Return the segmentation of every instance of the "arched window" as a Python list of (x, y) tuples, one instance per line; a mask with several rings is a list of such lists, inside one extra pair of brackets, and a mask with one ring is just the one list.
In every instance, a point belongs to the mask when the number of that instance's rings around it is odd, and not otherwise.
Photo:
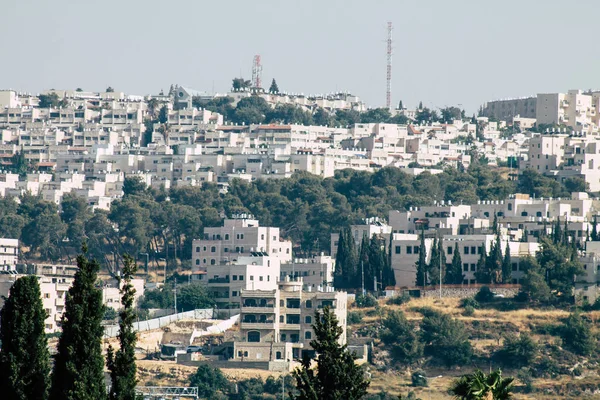
[(252, 331), (248, 332), (248, 342), (260, 342), (260, 332), (256, 331)]
[(277, 360), (281, 360), (282, 358), (282, 353), (279, 351), (277, 351), (276, 354), (276, 358)]

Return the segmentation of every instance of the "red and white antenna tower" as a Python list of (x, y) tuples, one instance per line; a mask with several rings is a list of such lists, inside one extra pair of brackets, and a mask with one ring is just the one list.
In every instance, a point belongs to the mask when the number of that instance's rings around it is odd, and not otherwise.
[(386, 86), (386, 107), (391, 110), (392, 105), (391, 104), (391, 90), (392, 68), (392, 35), (393, 29), (392, 22), (388, 22), (388, 26), (387, 28), (388, 32), (387, 45), (387, 63)]
[(254, 87), (254, 88), (259, 89), (261, 88), (261, 77), (262, 73), (261, 56), (259, 55), (255, 55), (253, 60), (252, 77), (252, 83)]

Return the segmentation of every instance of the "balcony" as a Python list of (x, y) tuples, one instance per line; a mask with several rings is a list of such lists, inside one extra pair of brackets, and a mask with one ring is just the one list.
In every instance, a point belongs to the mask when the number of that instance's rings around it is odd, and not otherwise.
[(240, 308), (242, 313), (271, 314), (275, 313), (275, 309), (273, 305), (260, 306), (248, 305), (244, 305)]
[(209, 279), (208, 282), (210, 284), (226, 284), (230, 283), (230, 278), (212, 278), (214, 279)]
[(242, 321), (240, 325), (241, 325), (241, 329), (248, 330), (256, 329), (257, 330), (268, 330), (275, 329), (275, 325), (274, 321), (258, 322), (250, 322)]
[(299, 321), (296, 325), (296, 323), (280, 323), (279, 325), (280, 331), (285, 330), (300, 330), (301, 328)]
[(65, 299), (64, 297), (62, 298), (56, 298), (55, 302), (55, 306), (65, 306)]

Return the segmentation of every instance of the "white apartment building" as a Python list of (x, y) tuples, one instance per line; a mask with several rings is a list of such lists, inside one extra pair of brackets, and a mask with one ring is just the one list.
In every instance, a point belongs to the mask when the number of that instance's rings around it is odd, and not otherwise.
[(0, 271), (15, 271), (19, 256), (19, 239), (0, 238)]
[(537, 97), (527, 97), (523, 98), (509, 99), (490, 101), (486, 103), (482, 106), (482, 117), (494, 118), (498, 120), (509, 121), (513, 120), (515, 117), (530, 118), (536, 118), (537, 103), (538, 99)]
[(537, 95), (536, 112), (536, 116), (537, 124), (560, 125), (565, 125), (571, 127), (577, 131), (581, 131), (590, 132), (597, 131), (598, 127), (595, 121), (597, 118), (597, 111), (598, 103), (594, 104), (592, 94), (583, 93), (581, 90), (570, 90), (566, 93), (542, 93)]
[(232, 262), (243, 256), (248, 256), (254, 252), (263, 252), (284, 262), (289, 262), (292, 258), (292, 242), (281, 239), (279, 228), (271, 227), (261, 227), (258, 220), (254, 219), (252, 215), (246, 214), (240, 214), (224, 220), (223, 227), (204, 228), (204, 238), (193, 240), (192, 265), (192, 271), (206, 271), (208, 266)]
[(321, 288), (332, 285), (335, 264), (335, 260), (330, 256), (325, 256), (322, 252), (321, 255), (310, 258), (294, 258), (291, 262), (281, 263), (280, 281), (285, 281), (286, 278), (293, 280), (300, 278), (303, 282), (303, 290), (308, 290), (317, 291)]
[(239, 308), (240, 302), (240, 294), (243, 289), (250, 290), (271, 290), (277, 287), (277, 282), (280, 276), (280, 266), (281, 260), (277, 257), (270, 256), (266, 253), (260, 252), (253, 252), (248, 256), (239, 256), (235, 261), (207, 266), (206, 275), (200, 274), (201, 282), (206, 284), (208, 290), (212, 295), (219, 308)]
[(336, 292), (330, 287), (323, 291), (302, 291), (304, 284), (301, 278), (297, 280), (286, 279), (280, 282), (274, 290), (243, 290), (240, 320), (240, 330), (238, 339), (234, 342), (234, 361), (257, 362), (287, 362), (294, 360), (301, 359), (306, 351), (311, 356), (314, 352), (310, 346), (310, 342), (314, 337), (313, 325), (316, 311), (321, 310), (328, 305), (334, 312), (343, 331), (340, 341), (341, 345), (346, 343), (347, 307), (347, 294), (343, 292)]

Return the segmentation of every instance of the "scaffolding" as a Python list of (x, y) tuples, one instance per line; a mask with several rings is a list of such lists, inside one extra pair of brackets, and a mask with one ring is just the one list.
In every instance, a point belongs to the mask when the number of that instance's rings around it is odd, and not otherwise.
[(198, 399), (198, 387), (170, 387), (142, 386), (140, 387), (136, 387), (136, 396), (140, 396), (145, 400), (174, 399)]

